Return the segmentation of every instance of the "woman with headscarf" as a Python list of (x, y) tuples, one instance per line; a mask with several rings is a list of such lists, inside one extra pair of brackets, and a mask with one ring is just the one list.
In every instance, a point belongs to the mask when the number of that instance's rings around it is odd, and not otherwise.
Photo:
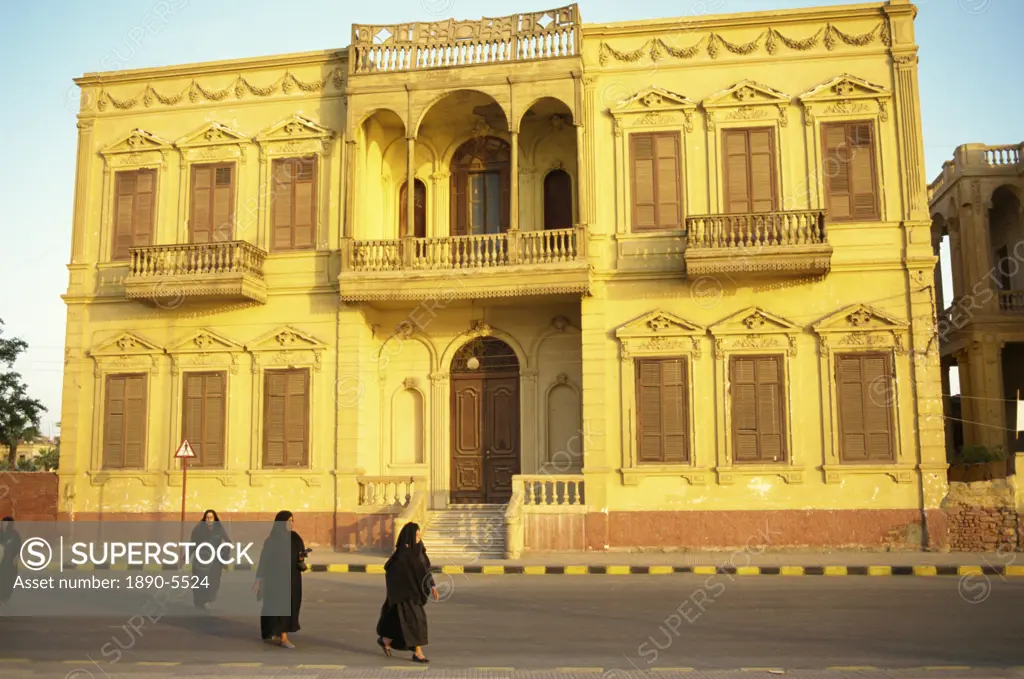
[[(197, 609), (206, 610), (209, 603), (215, 602), (220, 586), (224, 566), (219, 559), (215, 558), (208, 564), (203, 564), (194, 559), (192, 565), (192, 574), (198, 578), (198, 586), (193, 589), (194, 604)], [(226, 532), (222, 526), (215, 510), (209, 509), (204, 512), (202, 521), (197, 524), (191, 534), (191, 542), (197, 546), (204, 543), (211, 545), (215, 553), (221, 544), (229, 542)]]
[(0, 609), (11, 599), (15, 582), (18, 576), (18, 563), (22, 542), (20, 535), (14, 527), (14, 522), (12, 516), (6, 516), (0, 522), (0, 563)]
[(424, 606), (427, 602), (427, 591), (431, 591), (434, 601), (438, 600), (438, 592), (430, 571), (431, 565), (421, 538), (420, 527), (415, 523), (408, 523), (402, 529), (397, 540), (396, 549), (385, 565), (387, 595), (377, 626), (378, 644), (390, 658), (392, 649), (413, 651), (412, 662), (425, 663), (430, 662), (423, 654), (421, 647), (428, 643), (428, 627)]
[(302, 572), (306, 570), (305, 559), (308, 553), (301, 537), (293, 530), (294, 518), (290, 511), (281, 511), (276, 515), (271, 533), (265, 541), (258, 565), (254, 589), (263, 602), (261, 621), (261, 636), (265, 642), (278, 642), (283, 648), (295, 649), (287, 635), (300, 630), (299, 613), (302, 601)]

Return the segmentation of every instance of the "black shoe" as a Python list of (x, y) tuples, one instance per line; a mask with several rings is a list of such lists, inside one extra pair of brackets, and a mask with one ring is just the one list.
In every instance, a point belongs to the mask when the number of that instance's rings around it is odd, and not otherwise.
[(386, 655), (386, 656), (391, 657), (391, 650), (390, 646), (385, 645), (382, 637), (378, 637), (377, 644), (382, 648)]
[(415, 655), (412, 656), (412, 661), (416, 663), (426, 664), (429, 663), (429, 659), (425, 657), (420, 658)]

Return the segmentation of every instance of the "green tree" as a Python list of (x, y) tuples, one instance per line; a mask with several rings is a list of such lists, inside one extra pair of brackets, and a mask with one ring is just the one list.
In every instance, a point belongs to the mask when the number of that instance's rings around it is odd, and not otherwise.
[(46, 471), (51, 471), (59, 469), (59, 447), (50, 447), (42, 452), (36, 457), (35, 462), (37, 466), (41, 467)]
[[(8, 469), (17, 469), (17, 448), (22, 441), (38, 436), (41, 414), (47, 411), (41, 402), (30, 397), (20, 374), (13, 370), (13, 366), (19, 355), (27, 349), (27, 343), (19, 338), (7, 339), (0, 337), (0, 363), (4, 369), (0, 370), (0, 442), (8, 446)], [(3, 332), (3, 322), (0, 318), (0, 336)]]

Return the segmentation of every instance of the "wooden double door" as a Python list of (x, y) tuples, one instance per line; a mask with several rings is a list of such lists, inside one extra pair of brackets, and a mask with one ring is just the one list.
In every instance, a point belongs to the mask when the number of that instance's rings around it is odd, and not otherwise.
[(452, 393), (451, 490), (450, 503), (455, 504), (504, 504), (510, 500), (512, 492), (512, 476), (520, 473), (520, 428), (519, 373), (504, 372), (488, 374), (452, 374)]

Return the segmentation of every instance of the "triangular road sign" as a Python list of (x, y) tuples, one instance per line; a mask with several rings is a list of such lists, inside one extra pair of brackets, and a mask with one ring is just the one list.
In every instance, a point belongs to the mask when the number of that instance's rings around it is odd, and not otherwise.
[(195, 458), (196, 454), (187, 440), (183, 440), (183, 441), (179, 448), (175, 454), (175, 458), (179, 459), (186, 458)]

